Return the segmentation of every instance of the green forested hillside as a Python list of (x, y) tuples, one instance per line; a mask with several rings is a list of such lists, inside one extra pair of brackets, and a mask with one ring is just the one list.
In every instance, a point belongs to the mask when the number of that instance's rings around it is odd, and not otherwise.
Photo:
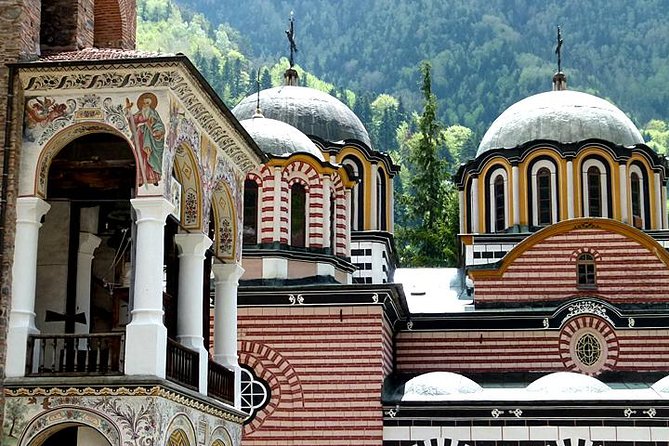
[(592, 92), (610, 99), (628, 113), (640, 127), (654, 118), (668, 120), (669, 113), (669, 9), (666, 0), (640, 0), (633, 2), (620, 0), (413, 0), (247, 0), (241, 3), (233, 0), (177, 0), (180, 4), (203, 13), (215, 23), (227, 23), (240, 31), (251, 52), (248, 56), (260, 60), (275, 60), (286, 51), (285, 31), (290, 11), (295, 11), (299, 51), (297, 60), (305, 68), (336, 85), (358, 91), (385, 92), (401, 98), (406, 109), (415, 110), (419, 105), (417, 65), (424, 59), (432, 61), (434, 86), (442, 116), (448, 124), (462, 124), (481, 133), (504, 108), (522, 97), (550, 88), (550, 79), (556, 67), (554, 52), (556, 24), (562, 26), (565, 41), (563, 63), (571, 88)]

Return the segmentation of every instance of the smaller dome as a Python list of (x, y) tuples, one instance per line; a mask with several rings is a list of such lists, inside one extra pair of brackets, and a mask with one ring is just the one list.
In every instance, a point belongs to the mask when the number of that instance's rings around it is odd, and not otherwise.
[(436, 399), (445, 396), (451, 396), (461, 394), (473, 394), (483, 391), (482, 387), (472, 380), (459, 374), (448, 372), (430, 372), (415, 377), (405, 383), (403, 400), (413, 400)]
[[(290, 124), (306, 134), (312, 136), (316, 136), (330, 142), (336, 142), (348, 139), (359, 140), (371, 148), (371, 141), (367, 131), (360, 120), (347, 105), (331, 95), (309, 87), (291, 86), (281, 86), (260, 91), (260, 105), (265, 116)], [(242, 100), (231, 112), (240, 120), (251, 118), (255, 112), (258, 99), (257, 95), (253, 94)]]
[(493, 123), (483, 137), (477, 152), (477, 157), (490, 150), (501, 148), (513, 148), (529, 141), (544, 139), (565, 143), (579, 142), (589, 139), (600, 139), (624, 146), (629, 146), (644, 143), (643, 137), (630, 119), (617, 107), (604, 99), (582, 92), (565, 90), (544, 92), (523, 99), (506, 109)]
[(325, 160), (322, 153), (314, 143), (303, 133), (294, 127), (288, 124), (256, 114), (254, 117), (240, 121), (241, 124), (257, 144), (261, 150), (267, 154), (283, 157), (287, 157), (294, 153), (307, 153), (312, 155), (321, 161)]
[(659, 380), (654, 384), (651, 387), (653, 390), (659, 393), (669, 393), (669, 376), (667, 376)]
[(603, 393), (611, 390), (608, 386), (597, 379), (591, 376), (570, 372), (556, 372), (542, 377), (536, 380), (526, 387), (527, 392), (533, 392), (552, 395), (559, 394), (572, 394)]

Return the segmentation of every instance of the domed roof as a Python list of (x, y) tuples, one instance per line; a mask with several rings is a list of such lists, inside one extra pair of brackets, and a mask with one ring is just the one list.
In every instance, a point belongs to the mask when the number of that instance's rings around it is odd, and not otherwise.
[(314, 155), (318, 160), (325, 161), (324, 157), (322, 153), (314, 143), (303, 133), (296, 128), (283, 122), (268, 118), (263, 117), (263, 115), (255, 115), (254, 117), (240, 121), (241, 124), (257, 144), (261, 150), (266, 153), (277, 156), (286, 157), (294, 153), (308, 153)]
[(530, 392), (535, 392), (543, 394), (572, 394), (595, 393), (602, 393), (611, 390), (608, 386), (599, 380), (591, 376), (570, 372), (556, 372), (539, 378), (527, 386), (526, 390)]
[(482, 139), (477, 152), (477, 156), (487, 151), (498, 148), (512, 148), (532, 140), (546, 139), (565, 143), (576, 142), (594, 138), (600, 139), (624, 146), (629, 146), (645, 142), (639, 131), (623, 112), (610, 102), (592, 95), (575, 91), (563, 90), (542, 93), (528, 97), (516, 103), (503, 112), (492, 124)]
[(444, 396), (462, 394), (471, 394), (483, 391), (482, 387), (472, 380), (462, 375), (450, 372), (429, 372), (413, 378), (406, 382), (404, 389), (404, 393), (403, 400), (419, 400), (433, 398), (437, 399)]
[[(319, 137), (327, 141), (333, 142), (348, 139), (356, 139), (371, 147), (370, 138), (360, 119), (343, 103), (331, 95), (311, 88), (295, 86), (281, 86), (260, 91), (260, 105), (266, 117), (282, 121), (295, 127), (307, 135)], [(238, 120), (249, 119), (254, 115), (256, 108), (257, 94), (249, 96), (240, 102), (232, 111)]]

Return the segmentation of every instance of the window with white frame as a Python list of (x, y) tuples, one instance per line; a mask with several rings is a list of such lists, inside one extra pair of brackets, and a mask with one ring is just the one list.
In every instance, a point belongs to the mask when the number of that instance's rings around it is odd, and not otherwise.
[(588, 159), (583, 163), (581, 171), (582, 181), (583, 209), (583, 217), (609, 217), (608, 201), (607, 172), (605, 165), (600, 161), (596, 159)]
[(557, 222), (558, 218), (557, 179), (557, 171), (555, 163), (549, 160), (543, 159), (534, 163), (531, 170), (532, 214), (532, 226), (546, 226)]
[(508, 176), (506, 170), (500, 167), (494, 170), (490, 176), (489, 185), (489, 195), (490, 199), (489, 204), (489, 232), (503, 232), (508, 226), (509, 216), (508, 218), (509, 208), (507, 188), (508, 182)]
[(632, 224), (637, 228), (641, 229), (645, 228), (647, 224), (645, 210), (646, 212), (645, 206), (646, 192), (644, 188), (648, 186), (644, 183), (644, 176), (640, 166), (633, 164), (629, 168), (630, 176), (630, 196), (632, 216)]

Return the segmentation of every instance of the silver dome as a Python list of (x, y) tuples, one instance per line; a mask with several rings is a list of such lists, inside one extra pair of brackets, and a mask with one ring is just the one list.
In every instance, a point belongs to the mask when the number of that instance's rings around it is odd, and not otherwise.
[(286, 157), (294, 153), (308, 153), (313, 155), (320, 160), (324, 162), (324, 157), (322, 153), (310, 139), (303, 133), (296, 128), (283, 122), (268, 118), (266, 118), (261, 115), (255, 115), (254, 117), (240, 121), (241, 124), (257, 144), (261, 150), (266, 153), (277, 156)]
[[(265, 117), (282, 121), (295, 127), (306, 134), (319, 137), (327, 141), (334, 142), (349, 139), (356, 139), (371, 147), (370, 138), (360, 119), (343, 103), (331, 95), (308, 87), (290, 86), (283, 86), (264, 90), (260, 92), (260, 107)], [(231, 112), (240, 120), (248, 119), (255, 115), (257, 95), (253, 94), (241, 101)]]
[(477, 152), (477, 156), (489, 150), (500, 148), (512, 148), (533, 140), (544, 139), (567, 143), (596, 138), (625, 146), (629, 146), (645, 142), (640, 132), (628, 117), (619, 109), (608, 101), (589, 94), (575, 91), (565, 90), (546, 92), (528, 97), (516, 103), (503, 112), (492, 124), (482, 139)]

